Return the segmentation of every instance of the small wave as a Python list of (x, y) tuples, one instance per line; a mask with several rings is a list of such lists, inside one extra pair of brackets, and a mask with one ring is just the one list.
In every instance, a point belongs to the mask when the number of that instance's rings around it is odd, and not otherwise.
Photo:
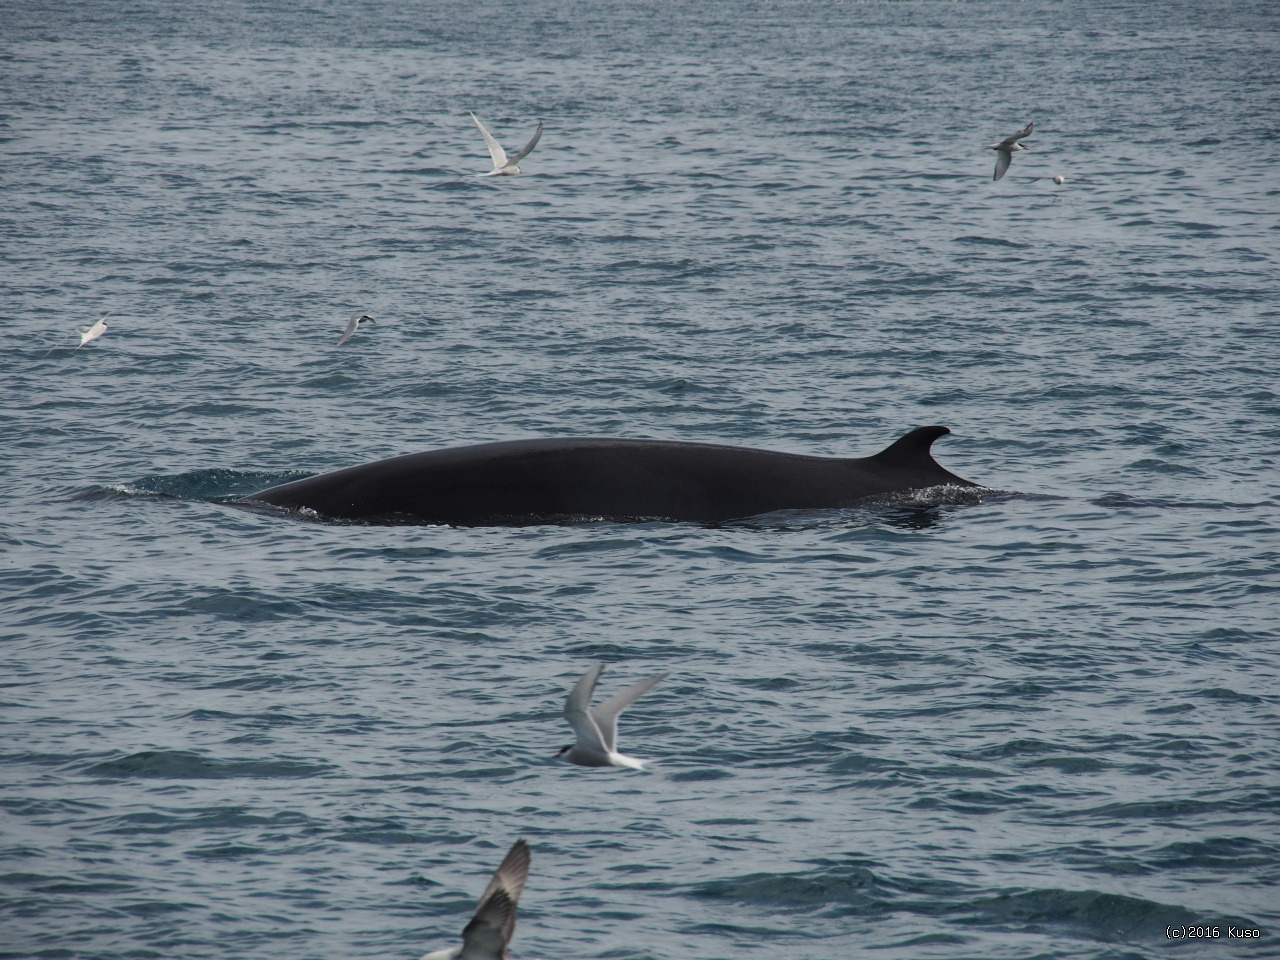
[(1128, 469), (1161, 475), (1175, 475), (1204, 476), (1204, 472), (1197, 467), (1156, 458), (1144, 458), (1128, 464)]
[(974, 235), (967, 235), (954, 238), (954, 242), (970, 245), (985, 246), (992, 246), (1017, 249), (1024, 249), (1030, 245), (1024, 243), (1020, 243), (999, 238)]
[(732, 778), (734, 774), (730, 771), (720, 768), (698, 768), (668, 775), (668, 779), (673, 782), (705, 782)]
[(107, 502), (141, 498), (156, 498), (156, 494), (143, 490), (130, 484), (122, 483), (118, 484), (97, 485), (87, 488), (73, 495), (72, 500), (82, 502)]
[(1166, 928), (1210, 922), (1221, 927), (1228, 925), (1253, 928), (1258, 925), (1242, 917), (1216, 915), (1207, 919), (1191, 909), (1098, 890), (1030, 889), (962, 899), (939, 899), (936, 883), (926, 890), (911, 882), (896, 882), (860, 865), (849, 865), (796, 874), (759, 873), (706, 883), (693, 890), (693, 896), (737, 902), (763, 912), (800, 913), (832, 910), (872, 915), (889, 911), (941, 918), (962, 927), (993, 927), (1016, 930), (1057, 930), (1096, 941), (1164, 940)]
[(144, 751), (123, 757), (100, 762), (89, 767), (86, 772), (95, 776), (107, 778), (123, 778), (193, 780), (246, 778), (260, 779), (305, 778), (326, 774), (332, 768), (327, 765), (281, 760), (225, 760), (209, 759), (188, 751)]
[(260, 847), (234, 844), (220, 844), (211, 846), (195, 848), (187, 852), (186, 856), (197, 860), (216, 861), (240, 859), (246, 857), (262, 855), (265, 851)]
[(312, 474), (304, 471), (271, 472), (206, 469), (170, 476), (152, 476), (129, 482), (96, 485), (83, 490), (73, 496), (72, 500), (88, 502), (139, 499), (171, 499), (219, 502), (238, 499), (268, 487), (307, 477)]
[(939, 523), (945, 516), (945, 508), (981, 504), (993, 498), (1008, 499), (1021, 495), (989, 488), (943, 485), (934, 487), (900, 492), (878, 496), (853, 507), (779, 510), (717, 525), (721, 526), (765, 530), (800, 531), (818, 528), (835, 528), (843, 532), (850, 528), (885, 525), (910, 530), (928, 529)]
[(967, 925), (987, 926), (995, 924), (1016, 929), (1066, 928), (1096, 941), (1109, 942), (1133, 940), (1165, 940), (1166, 927), (1203, 923), (1209, 918), (1216, 925), (1256, 926), (1243, 918), (1214, 916), (1205, 918), (1189, 909), (1128, 896), (1091, 890), (1078, 891), (1042, 888), (975, 900), (947, 911), (961, 914), (955, 919)]
[(1228, 688), (1220, 687), (1215, 687), (1199, 691), (1194, 695), (1202, 698), (1224, 702), (1228, 702), (1252, 704), (1260, 704), (1265, 702), (1264, 697), (1243, 693), (1239, 693)]
[(728, 900), (761, 908), (773, 907), (789, 911), (820, 909), (835, 904), (870, 906), (880, 899), (885, 889), (872, 871), (864, 868), (853, 867), (809, 876), (794, 874), (756, 873), (744, 877), (709, 882), (694, 890), (693, 895), (698, 897)]
[(296, 717), (281, 713), (240, 714), (216, 710), (198, 708), (182, 715), (182, 719), (189, 719), (197, 721), (208, 721), (216, 723), (243, 723), (254, 726), (271, 726), (299, 724), (305, 722)]
[(199, 836), (226, 831), (288, 830), (319, 830), (320, 825), (303, 814), (293, 811), (281, 811), (268, 815), (255, 814), (244, 806), (216, 806), (184, 811), (160, 810), (146, 810), (122, 814), (103, 820), (103, 829), (108, 834), (118, 836), (155, 836), (184, 832)]
[(1217, 510), (1232, 512), (1270, 506), (1268, 502), (1248, 502), (1211, 501), (1196, 499), (1184, 499), (1180, 500), (1167, 497), (1151, 497), (1137, 496), (1122, 492), (1113, 492), (1088, 500), (1092, 505), (1114, 509), (1172, 509)]
[(1099, 820), (1111, 822), (1128, 821), (1164, 823), (1187, 817), (1200, 817), (1232, 811), (1238, 812), (1240, 804), (1230, 801), (1204, 801), (1188, 799), (1164, 799), (1148, 801), (1116, 802), (1079, 810), (1067, 810), (1049, 815), (1054, 819), (1076, 819)]

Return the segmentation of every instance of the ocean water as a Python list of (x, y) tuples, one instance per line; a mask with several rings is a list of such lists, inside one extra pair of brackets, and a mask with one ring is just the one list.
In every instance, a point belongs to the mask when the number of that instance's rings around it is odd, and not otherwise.
[[(1272, 3), (399, 3), (98, 2), (0, 5), (0, 474), (6, 489), (0, 544), (0, 958), (408, 958), (456, 942), (491, 871), (520, 836), (534, 849), (513, 954), (549, 958), (1259, 958), (1280, 955), (1280, 134), (1280, 7)], [(471, 529), (337, 525), (239, 508), (233, 499), (274, 483), (406, 452), (528, 436), (617, 436), (722, 442), (820, 455), (863, 456), (930, 422), (951, 427), (934, 454), (983, 493), (715, 526), (657, 523)], [(559, 765), (564, 692), (595, 661), (605, 662), (601, 696), (658, 670), (673, 672), (622, 718), (621, 749), (652, 762), (643, 773)], [(512, 150), (547, 126), (521, 177), (477, 179), (490, 165), (468, 110)], [(1034, 120), (1035, 131), (998, 184), (988, 146)], [(111, 313), (107, 336), (76, 350), (75, 328)], [(342, 326), (357, 311), (377, 318), (339, 350)]]

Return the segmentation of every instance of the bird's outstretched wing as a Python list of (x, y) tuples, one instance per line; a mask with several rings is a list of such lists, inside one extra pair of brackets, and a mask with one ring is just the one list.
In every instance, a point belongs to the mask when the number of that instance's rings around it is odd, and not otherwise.
[(515, 921), (516, 906), (507, 893), (500, 890), (481, 904), (472, 920), (468, 923), (463, 932), (463, 946), (456, 960), (485, 960), (507, 956), (505, 950), (507, 939), (502, 930), (509, 924), (513, 929)]
[(344, 343), (355, 333), (358, 328), (360, 323), (367, 322), (372, 324), (376, 323), (373, 317), (363, 314), (359, 314), (350, 319), (338, 344), (340, 346)]
[(1006, 174), (1011, 162), (1011, 151), (1004, 149), (997, 150), (997, 159), (994, 171), (993, 181), (998, 181)]
[[(496, 871), (480, 899), (473, 924), (483, 916), (496, 919), (501, 915), (500, 926), (504, 943), (509, 942), (513, 935), (516, 922), (516, 906), (525, 885), (530, 865), (531, 855), (528, 843), (522, 839), (514, 844)], [(499, 893), (511, 903), (509, 911), (498, 905)], [(464, 942), (467, 937), (464, 930)]]
[(605, 745), (611, 751), (616, 749), (617, 729), (618, 717), (626, 708), (660, 681), (671, 675), (667, 671), (652, 676), (620, 692), (589, 711)]
[(1016, 144), (1021, 140), (1031, 135), (1034, 127), (1034, 122), (1029, 122), (1026, 128), (1019, 132), (1006, 138), (997, 144), (993, 145), (991, 149), (1004, 150), (1009, 150), (1014, 149)]
[(517, 163), (532, 151), (539, 141), (543, 131), (543, 124), (539, 122), (538, 127), (533, 136), (517, 156), (510, 161), (513, 165)]
[(469, 112), (470, 115), (485, 141), (494, 164), (495, 169), (501, 169), (509, 163), (503, 148), (474, 114)]
[(604, 664), (597, 663), (587, 670), (572, 689), (566, 699), (564, 715), (575, 733), (578, 743), (584, 747), (606, 753), (608, 749), (598, 728), (590, 710), (590, 700)]

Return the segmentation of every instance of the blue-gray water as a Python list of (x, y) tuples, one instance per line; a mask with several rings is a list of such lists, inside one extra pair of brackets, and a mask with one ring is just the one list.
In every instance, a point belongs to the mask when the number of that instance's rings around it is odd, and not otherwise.
[[(491, 870), (519, 836), (534, 848), (513, 951), (552, 958), (1259, 958), (1280, 952), (1280, 469), (1280, 77), (1280, 9), (1273, 3), (770, 3), (183, 4), (103, 2), (0, 5), (0, 450), (6, 504), (0, 522), (0, 957), (409, 958), (456, 941)], [(531, 436), (588, 435), (716, 441), (823, 455), (866, 455), (928, 422), (955, 430), (935, 448), (942, 465), (993, 490), (979, 502), (790, 516), (716, 528), (656, 523), (486, 529), (334, 526), (231, 507), (224, 500), (285, 479), (442, 445)], [(674, 672), (623, 717), (621, 747), (654, 763), (646, 774), (559, 766), (564, 691), (593, 660), (606, 661), (602, 695), (660, 669)], [(547, 124), (522, 177), (475, 179), (490, 165), (468, 109), (512, 149)], [(1036, 122), (1005, 180), (992, 184), (993, 142)], [(107, 336), (76, 351), (74, 328), (111, 312)], [(1217, 940), (1169, 941), (1172, 925), (1216, 925)], [(377, 317), (340, 350), (334, 344), (353, 312)]]

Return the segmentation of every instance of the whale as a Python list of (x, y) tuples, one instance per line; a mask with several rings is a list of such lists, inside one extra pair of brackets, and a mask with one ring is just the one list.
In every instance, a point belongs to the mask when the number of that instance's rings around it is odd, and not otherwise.
[(242, 499), (242, 505), (267, 504), (332, 520), (379, 524), (428, 524), (462, 526), (517, 525), (603, 521), (662, 521), (713, 524), (746, 519), (783, 510), (813, 511), (851, 507), (907, 492), (942, 486), (979, 487), (939, 466), (930, 452), (933, 442), (951, 431), (943, 425), (915, 428), (875, 455), (862, 458), (833, 458), (696, 442), (600, 438), (537, 438), (453, 447), (393, 457), (268, 488)]

